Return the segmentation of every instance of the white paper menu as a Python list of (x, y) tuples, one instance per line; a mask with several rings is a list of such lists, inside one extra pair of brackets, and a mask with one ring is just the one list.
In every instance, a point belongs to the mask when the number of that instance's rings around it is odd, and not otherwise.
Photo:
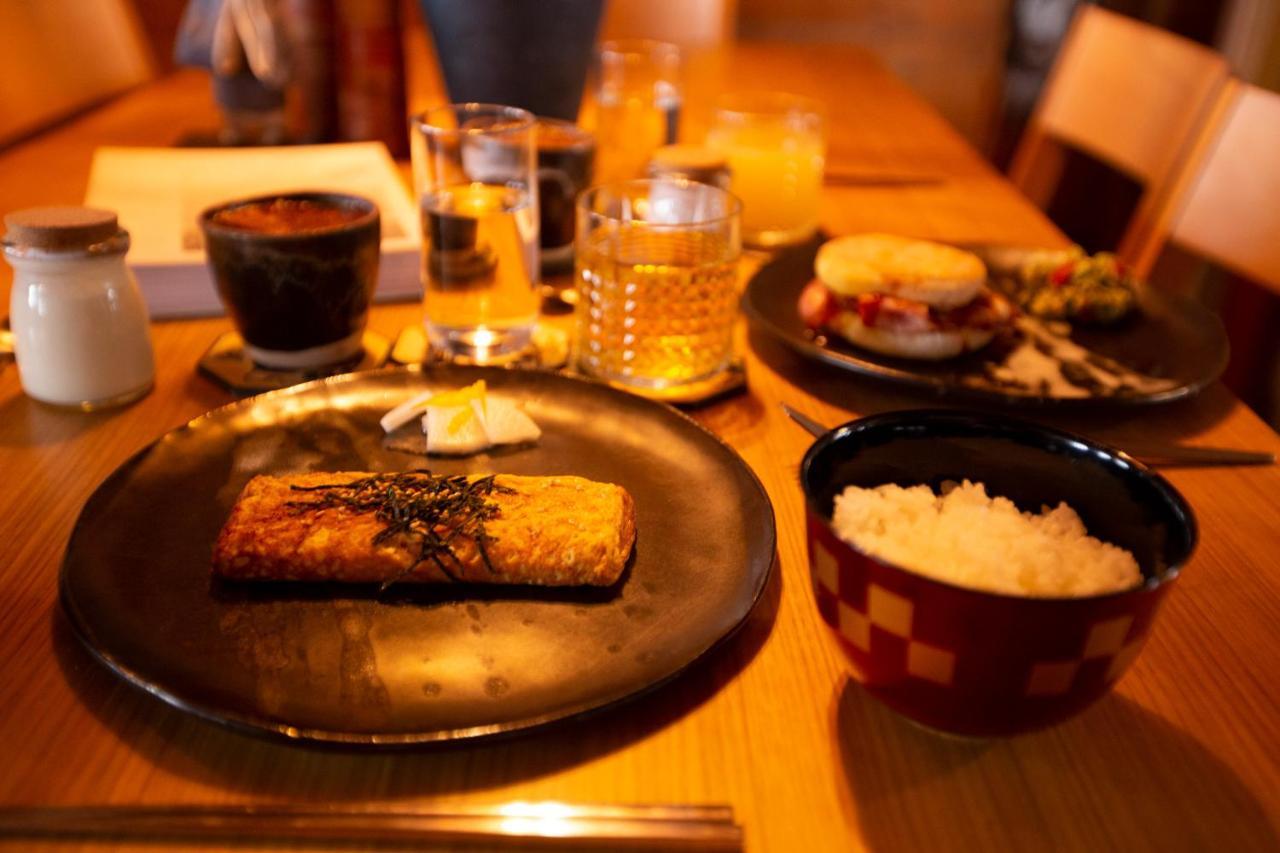
[(149, 148), (103, 147), (96, 149), (84, 204), (115, 211), (133, 241), (128, 256), (153, 319), (223, 314), (207, 265), (197, 218), (200, 212), (211, 205), (238, 198), (300, 190), (346, 192), (372, 199), (380, 208), (383, 236), (376, 300), (417, 299), (422, 294), (418, 276), (419, 242), (416, 217), (410, 196), (385, 146), (376, 141), (320, 145), (253, 148)]

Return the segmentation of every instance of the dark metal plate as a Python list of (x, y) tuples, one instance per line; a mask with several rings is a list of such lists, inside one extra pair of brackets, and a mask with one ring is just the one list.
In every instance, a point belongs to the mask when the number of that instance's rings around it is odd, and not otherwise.
[[(81, 638), (98, 657), (124, 678), (171, 704), (222, 724), (290, 738), (372, 745), (432, 742), (512, 732), (597, 709), (638, 694), (674, 676), (742, 624), (763, 589), (776, 549), (772, 505), (755, 475), (726, 444), (675, 410), (596, 384), (545, 372), (430, 366), (339, 376), (241, 401), (203, 416), (161, 438), (117, 470), (88, 500), (71, 536), (61, 575), (62, 603)], [(571, 474), (623, 484), (636, 500), (638, 540), (631, 566), (618, 585), (608, 590), (400, 586), (386, 592), (338, 585), (229, 584), (209, 578), (211, 545), (243, 485), (255, 474), (335, 470), (402, 470), (428, 466), (441, 473)], [(458, 387), (483, 377), (495, 393), (519, 399), (544, 432), (536, 447), (460, 459), (428, 459), (388, 447), (377, 420), (388, 408), (430, 387)]]
[[(1007, 376), (1024, 373), (1016, 353), (1030, 344), (1021, 332), (998, 339), (979, 352), (940, 362), (915, 361), (884, 356), (845, 342), (836, 335), (815, 337), (798, 316), (797, 301), (803, 288), (814, 278), (813, 264), (821, 239), (786, 251), (756, 273), (746, 288), (742, 306), (752, 324), (808, 357), (857, 373), (950, 396), (1029, 405), (1137, 405), (1163, 403), (1190, 397), (1215, 380), (1226, 367), (1229, 350), (1226, 334), (1218, 317), (1199, 304), (1149, 285), (1140, 288), (1138, 311), (1111, 327), (1077, 325), (1059, 339), (1067, 348), (1074, 344), (1088, 351), (1089, 370), (1098, 364), (1141, 375), (1141, 381), (1114, 389), (1086, 388), (1056, 389), (1007, 381)], [(997, 252), (1007, 261), (1015, 247), (964, 247), (972, 250)]]

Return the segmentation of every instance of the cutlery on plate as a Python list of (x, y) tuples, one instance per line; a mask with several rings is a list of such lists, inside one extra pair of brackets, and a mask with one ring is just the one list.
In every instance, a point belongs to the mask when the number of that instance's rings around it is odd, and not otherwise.
[(780, 405), (784, 412), (794, 421), (816, 438), (820, 437), (830, 430), (817, 421), (802, 413), (785, 403), (781, 403)]
[[(1179, 467), (1225, 465), (1262, 465), (1275, 463), (1275, 454), (1268, 452), (1225, 448), (1169, 445), (1144, 445), (1121, 448), (1130, 456), (1152, 467)], [(788, 416), (816, 438), (829, 431), (820, 423), (783, 402), (780, 406)]]
[(1152, 467), (1182, 467), (1224, 465), (1266, 465), (1276, 463), (1275, 454), (1269, 452), (1226, 448), (1172, 445), (1128, 445), (1123, 449), (1127, 454)]
[(0, 808), (0, 839), (46, 837), (183, 839), (199, 844), (231, 840), (298, 839), (348, 843), (391, 843), (421, 845), (518, 846), (524, 849), (741, 851), (743, 842), (741, 827), (734, 822), (732, 807), (717, 805), (586, 805), (555, 802), (512, 802), (503, 804), (442, 806), (400, 811), (281, 805), (193, 805)]

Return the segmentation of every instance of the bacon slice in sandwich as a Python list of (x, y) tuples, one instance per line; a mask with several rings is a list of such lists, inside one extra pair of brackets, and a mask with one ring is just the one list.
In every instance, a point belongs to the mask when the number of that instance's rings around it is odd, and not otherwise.
[(854, 344), (890, 356), (937, 361), (981, 348), (1012, 320), (1014, 313), (1011, 303), (985, 287), (985, 268), (976, 256), (950, 246), (873, 233), (839, 238), (823, 245), (814, 264), (819, 277), (804, 288), (799, 301), (799, 313), (808, 326), (832, 331)]

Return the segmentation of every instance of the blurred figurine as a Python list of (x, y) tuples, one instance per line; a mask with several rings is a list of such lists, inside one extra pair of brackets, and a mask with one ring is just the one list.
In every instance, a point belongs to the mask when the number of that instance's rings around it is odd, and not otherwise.
[(225, 118), (218, 138), (226, 145), (279, 144), (285, 140), (285, 88), (289, 81), (288, 38), (279, 0), (190, 0), (182, 19), (175, 47), (175, 60), (180, 64), (206, 68), (212, 72), (214, 96)]

